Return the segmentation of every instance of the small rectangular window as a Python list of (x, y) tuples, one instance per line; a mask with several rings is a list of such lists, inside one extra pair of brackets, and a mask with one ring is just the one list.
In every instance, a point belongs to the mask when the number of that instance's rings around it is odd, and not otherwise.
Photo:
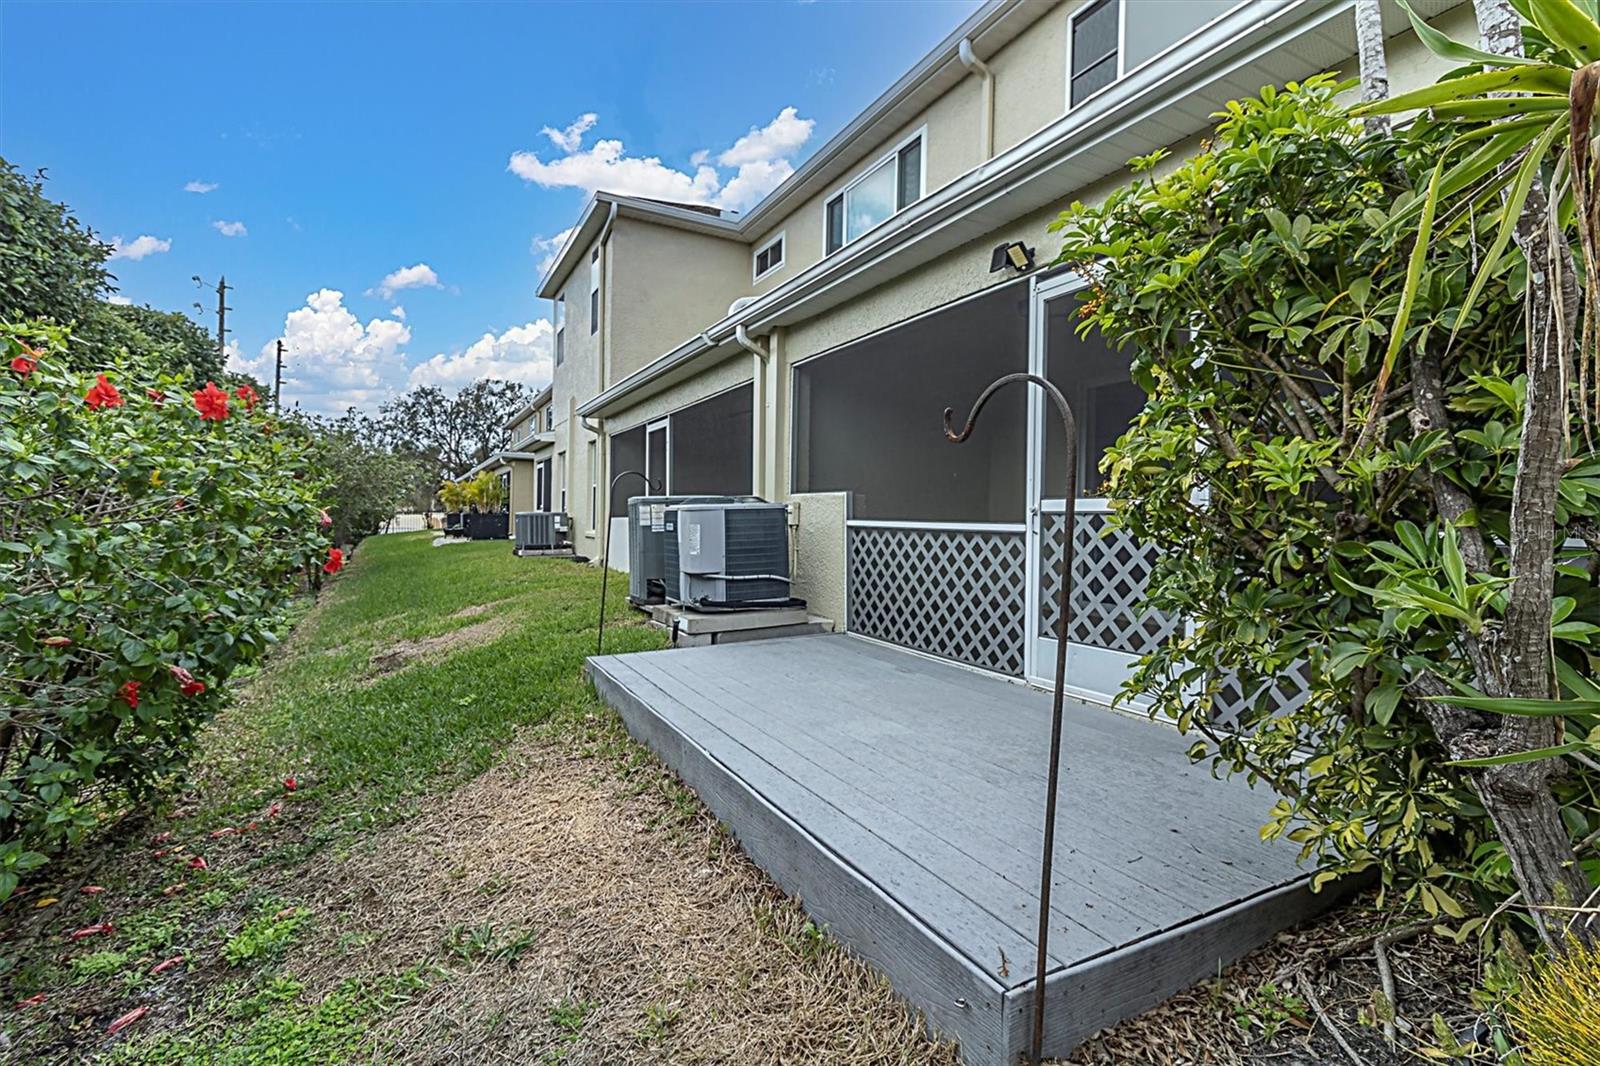
[(590, 286), (590, 334), (596, 333), (598, 329), (600, 313), (600, 288), (601, 284), (600, 253), (597, 247), (591, 255)]
[(557, 366), (562, 365), (564, 356), (564, 347), (565, 307), (564, 297), (558, 296), (554, 302), (554, 361)]
[(1072, 14), (1069, 23), (1069, 106), (1075, 106), (1114, 82), (1119, 75), (1120, 5), (1117, 0), (1097, 0)]
[(922, 193), (922, 168), (921, 164), (922, 144), (920, 138), (900, 149), (898, 156), (898, 184), (896, 209), (901, 210), (918, 200)]
[(754, 277), (758, 279), (784, 265), (785, 234), (780, 233), (755, 253), (754, 266)]
[(919, 133), (881, 159), (827, 202), (825, 210), (826, 244), (827, 252), (832, 253), (920, 199), (923, 194), (923, 134)]

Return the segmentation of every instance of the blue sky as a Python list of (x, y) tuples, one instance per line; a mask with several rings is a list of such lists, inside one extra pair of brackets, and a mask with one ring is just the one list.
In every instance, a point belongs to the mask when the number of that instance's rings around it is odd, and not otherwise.
[(193, 313), (192, 303), (215, 305), (190, 279), (228, 277), (236, 365), (270, 378), (260, 353), (281, 335), (292, 345), (284, 397), (321, 412), (375, 404), (413, 383), (458, 387), (485, 372), (536, 380), (548, 373), (548, 304), (533, 297), (541, 265), (595, 183), (649, 195), (685, 195), (744, 209), (851, 118), (971, 12), (977, 0), (851, 3), (439, 4), (42, 4), (10, 0), (0, 5), (0, 153), (24, 169), (48, 168), (50, 193), (121, 250), (113, 264), (124, 299)]

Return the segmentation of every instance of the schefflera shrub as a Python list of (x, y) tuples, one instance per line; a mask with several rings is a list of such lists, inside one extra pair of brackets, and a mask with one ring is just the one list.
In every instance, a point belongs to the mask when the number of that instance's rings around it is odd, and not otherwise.
[(228, 675), (261, 656), (285, 627), (287, 607), (303, 574), (328, 559), (328, 544), (318, 521), (321, 480), (308, 463), (305, 435), (276, 423), (247, 385), (233, 392), (145, 370), (127, 359), (93, 374), (69, 370), (66, 332), (50, 326), (0, 324), (0, 901), (11, 895), (21, 876), (79, 837), (105, 812), (145, 801), (184, 764), (201, 725), (218, 709)]

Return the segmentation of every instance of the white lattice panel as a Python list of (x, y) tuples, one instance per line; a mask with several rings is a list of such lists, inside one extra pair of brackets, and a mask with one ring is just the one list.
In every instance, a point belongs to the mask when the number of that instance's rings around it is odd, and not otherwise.
[(849, 529), (850, 629), (865, 635), (1009, 675), (1023, 674), (1025, 639), (1026, 535), (1015, 531), (916, 529), (861, 526)]
[[(1105, 512), (1083, 512), (1076, 515), (1070, 641), (1140, 656), (1157, 648), (1182, 625), (1179, 617), (1145, 607), (1144, 598), (1156, 557), (1154, 549), (1138, 542), (1124, 530), (1112, 527)], [(1064, 540), (1065, 514), (1044, 514), (1040, 576), (1040, 633), (1060, 635), (1059, 574)]]
[(1304, 660), (1298, 660), (1282, 673), (1267, 681), (1254, 684), (1247, 693), (1237, 674), (1231, 672), (1225, 677), (1213, 702), (1213, 721), (1219, 725), (1233, 725), (1242, 713), (1259, 706), (1270, 709), (1277, 714), (1288, 714), (1298, 709), (1308, 699), (1310, 688), (1309, 664)]

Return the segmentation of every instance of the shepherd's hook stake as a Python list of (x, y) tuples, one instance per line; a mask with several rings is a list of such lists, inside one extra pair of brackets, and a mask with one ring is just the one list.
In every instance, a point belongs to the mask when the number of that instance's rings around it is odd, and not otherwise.
[[(603, 653), (603, 637), (605, 622), (605, 612), (606, 594), (609, 571), (609, 534), (612, 516), (609, 515), (603, 537), (602, 560), (602, 583), (597, 630), (597, 645), (596, 656)], [(622, 478), (629, 476), (638, 477), (644, 481), (647, 493), (653, 488), (652, 483), (645, 474), (634, 470), (625, 470), (617, 474), (610, 483), (610, 493), (607, 498), (608, 502), (614, 494), (617, 485)]]
[(1064, 511), (1064, 541), (1060, 566), (1059, 625), (1056, 656), (1039, 899), (1039, 915), (1036, 951), (1035, 994), (1030, 1052), (1030, 1062), (1041, 1063), (1044, 1032), (1045, 994), (1054, 839), (1063, 719), (1063, 694), (1070, 615), (1070, 598), (1074, 542), (1078, 431), (1071, 406), (1058, 388), (1043, 377), (1028, 373), (1015, 373), (999, 377), (983, 391), (973, 405), (963, 429), (957, 434), (952, 424), (953, 408), (944, 409), (944, 427), (947, 438), (957, 444), (967, 441), (984, 406), (995, 392), (1012, 382), (1027, 382), (1039, 386), (1055, 404), (1066, 436)]

